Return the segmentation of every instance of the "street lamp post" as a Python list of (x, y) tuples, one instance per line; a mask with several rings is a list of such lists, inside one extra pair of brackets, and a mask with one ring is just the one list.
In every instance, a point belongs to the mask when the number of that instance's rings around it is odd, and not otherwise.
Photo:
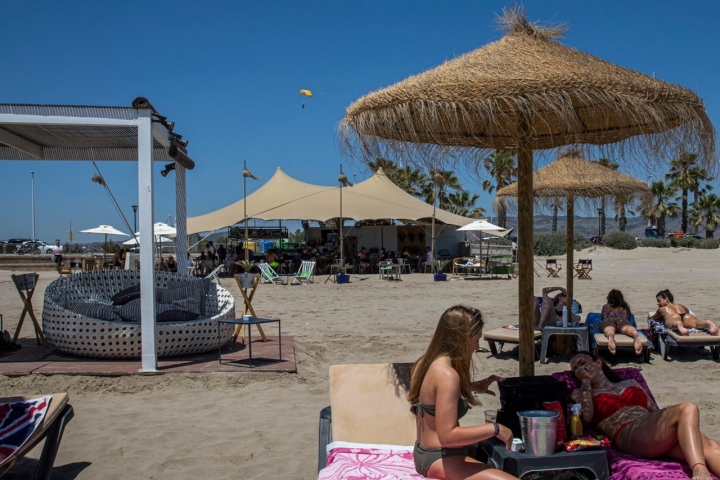
[(247, 167), (246, 161), (244, 159), (243, 180), (243, 198), (244, 220), (244, 260), (249, 262), (248, 237), (248, 229), (247, 220), (248, 222), (247, 214), (246, 201), (247, 197), (246, 192), (246, 184), (247, 178), (251, 178), (255, 180), (260, 180), (260, 178), (252, 174)]
[(138, 205), (132, 205), (132, 207), (134, 214), (134, 232), (137, 232), (137, 215)]
[(34, 242), (36, 238), (35, 223), (35, 217), (34, 194), (34, 171), (31, 171), (31, 207), (32, 229), (32, 239)]
[(340, 250), (340, 265), (344, 266), (344, 244), (343, 233), (344, 221), (342, 211), (342, 192), (344, 186), (354, 186), (349, 181), (345, 175), (342, 170), (342, 163), (340, 166), (340, 173), (338, 179), (340, 186), (340, 209), (339, 228)]

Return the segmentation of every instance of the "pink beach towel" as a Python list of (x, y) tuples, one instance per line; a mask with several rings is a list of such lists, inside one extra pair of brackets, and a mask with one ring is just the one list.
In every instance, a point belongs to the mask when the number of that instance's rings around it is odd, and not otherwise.
[(412, 447), (356, 444), (358, 446), (350, 446), (353, 444), (343, 444), (329, 451), (327, 467), (320, 471), (318, 480), (395, 480), (414, 479), (421, 480), (426, 478), (416, 472), (413, 457)]
[[(610, 480), (672, 480), (693, 478), (688, 464), (664, 458), (662, 459), (650, 460), (628, 454), (610, 448), (606, 449), (610, 466)], [(636, 368), (630, 367), (612, 369), (622, 379), (633, 379), (639, 383), (650, 396), (653, 401), (657, 403), (640, 371)], [(574, 389), (579, 387), (580, 383), (570, 370), (551, 374), (557, 380), (567, 382), (568, 397)]]

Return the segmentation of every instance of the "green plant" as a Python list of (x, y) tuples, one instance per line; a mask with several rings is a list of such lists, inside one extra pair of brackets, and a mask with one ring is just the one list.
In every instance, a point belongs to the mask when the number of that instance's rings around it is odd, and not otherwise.
[(509, 246), (513, 244), (514, 243), (510, 240), (505, 238), (494, 238), (490, 239), (483, 239), (483, 243), (485, 244), (500, 245)]
[(644, 238), (640, 240), (639, 245), (642, 247), (669, 248), (670, 244), (666, 240), (658, 238)]
[(533, 240), (534, 244), (533, 251), (534, 255), (543, 256), (554, 256), (566, 253), (566, 235), (563, 233), (545, 233), (543, 234), (535, 234)]
[(235, 262), (235, 264), (239, 266), (247, 273), (251, 272), (258, 264), (259, 263), (252, 261), (240, 260)]
[(626, 232), (615, 231), (607, 233), (603, 238), (604, 245), (609, 248), (625, 250), (631, 250), (637, 248), (638, 244), (633, 235)]
[(574, 234), (574, 248), (576, 251), (580, 251), (591, 246), (591, 244), (590, 244), (582, 233), (576, 231)]
[(696, 245), (701, 241), (692, 237), (672, 237), (669, 239), (671, 247), (692, 248), (696, 248)]
[(720, 247), (720, 244), (716, 239), (712, 238), (702, 240), (698, 240), (696, 244), (695, 243), (695, 248), (702, 249), (716, 249)]
[(352, 270), (354, 268), (354, 264), (350, 264), (342, 262), (335, 265), (334, 266), (337, 270), (341, 271), (346, 274), (348, 270)]
[(450, 263), (450, 260), (444, 259), (437, 259), (432, 261), (432, 265), (435, 269), (436, 274), (437, 273), (442, 273), (442, 272), (446, 266)]

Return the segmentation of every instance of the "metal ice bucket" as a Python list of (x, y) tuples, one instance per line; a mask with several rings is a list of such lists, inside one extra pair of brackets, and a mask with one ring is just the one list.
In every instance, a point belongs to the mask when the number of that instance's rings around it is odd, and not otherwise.
[(535, 456), (549, 456), (553, 454), (555, 450), (558, 419), (558, 413), (553, 411), (539, 410), (528, 410), (517, 412), (520, 422), (522, 438), (525, 449), (525, 453)]

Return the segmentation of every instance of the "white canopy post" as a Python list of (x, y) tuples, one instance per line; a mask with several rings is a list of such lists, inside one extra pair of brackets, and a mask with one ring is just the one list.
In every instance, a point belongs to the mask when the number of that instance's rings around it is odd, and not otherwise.
[(151, 109), (138, 109), (138, 186), (139, 224), (140, 236), (144, 239), (140, 246), (140, 273), (141, 307), (142, 357), (142, 372), (157, 372), (156, 328), (155, 311), (154, 243), (153, 167), (153, 137), (151, 113)]
[(176, 188), (176, 228), (177, 232), (176, 241), (176, 252), (178, 269), (178, 273), (185, 275), (187, 272), (187, 253), (188, 249), (187, 234), (187, 218), (186, 195), (186, 171), (185, 167), (176, 162), (175, 176)]

